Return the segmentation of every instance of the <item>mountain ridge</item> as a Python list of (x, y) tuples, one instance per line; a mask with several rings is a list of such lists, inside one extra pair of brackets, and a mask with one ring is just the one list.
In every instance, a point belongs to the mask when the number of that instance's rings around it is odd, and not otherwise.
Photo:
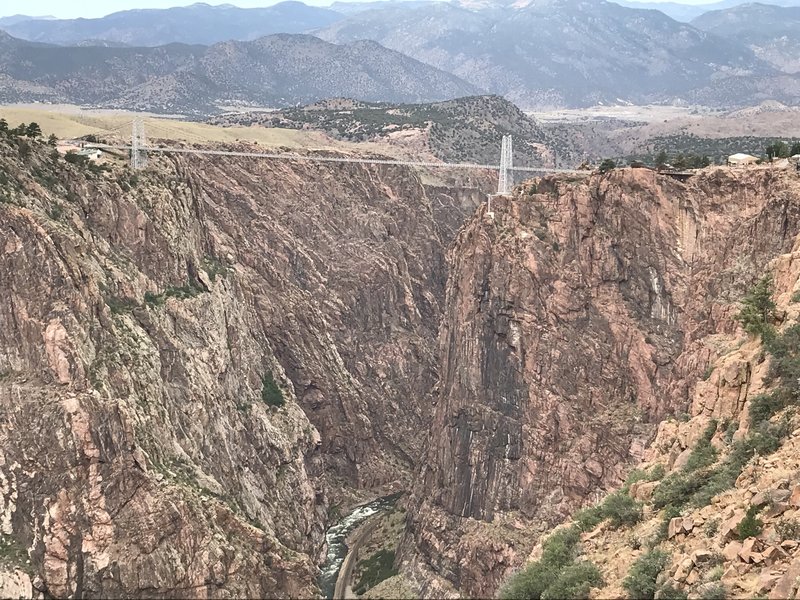
[(0, 72), (8, 81), (0, 89), (0, 100), (7, 102), (41, 101), (74, 103), (160, 112), (182, 112), (190, 114), (219, 113), (219, 105), (281, 106), (311, 102), (331, 96), (348, 96), (365, 100), (391, 100), (403, 102), (430, 101), (475, 94), (481, 90), (451, 75), (370, 41), (336, 45), (306, 34), (276, 34), (248, 42), (223, 42), (209, 46), (175, 43), (153, 48), (59, 47), (24, 41), (4, 33), (0, 38)]

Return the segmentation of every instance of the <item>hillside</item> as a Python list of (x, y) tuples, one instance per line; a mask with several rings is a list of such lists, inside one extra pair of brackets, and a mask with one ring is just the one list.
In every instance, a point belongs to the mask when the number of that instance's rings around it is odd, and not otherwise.
[(342, 45), (330, 44), (312, 36), (280, 34), (248, 42), (226, 42), (207, 47), (171, 44), (154, 48), (56, 47), (19, 40), (0, 32), (0, 102), (42, 101), (74, 103), (160, 112), (202, 114), (218, 112), (221, 105), (279, 106), (310, 102), (333, 96), (346, 96), (366, 100), (386, 100), (404, 102), (439, 100), (476, 93), (476, 88), (453, 76), (371, 42), (356, 42)]
[(498, 164), (500, 142), (503, 135), (514, 135), (516, 165), (521, 167), (548, 164), (553, 159), (546, 146), (547, 137), (534, 119), (527, 116), (511, 103), (497, 96), (478, 96), (427, 104), (370, 104), (343, 99), (326, 101), (300, 108), (294, 108), (268, 113), (261, 112), (226, 115), (212, 119), (212, 123), (226, 125), (249, 125), (256, 124), (268, 127), (320, 130), (337, 139), (359, 142), (379, 141), (411, 148), (424, 155), (429, 153), (444, 162), (471, 162), (481, 164)]

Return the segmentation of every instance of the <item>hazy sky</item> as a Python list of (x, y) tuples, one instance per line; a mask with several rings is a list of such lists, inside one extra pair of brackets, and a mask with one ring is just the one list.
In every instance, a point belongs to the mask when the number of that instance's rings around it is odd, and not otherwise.
[[(15, 14), (36, 15), (50, 15), (61, 18), (88, 17), (100, 17), (115, 11), (133, 8), (164, 8), (179, 5), (189, 5), (192, 1), (170, 0), (83, 0), (79, 2), (75, 0), (0, 0), (0, 16), (7, 16)], [(234, 0), (227, 3), (242, 7), (261, 7), (275, 4), (278, 0)], [(303, 0), (306, 4), (319, 5), (329, 5), (333, 0)], [(676, 0), (685, 4), (704, 4), (714, 0)], [(208, 4), (222, 4), (227, 2), (216, 2), (212, 0)]]

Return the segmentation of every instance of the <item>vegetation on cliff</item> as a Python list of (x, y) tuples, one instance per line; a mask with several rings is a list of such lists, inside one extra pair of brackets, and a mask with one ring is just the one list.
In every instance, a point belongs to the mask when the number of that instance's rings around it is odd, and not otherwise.
[(507, 600), (557, 600), (561, 598), (587, 598), (591, 588), (601, 586), (602, 578), (597, 568), (590, 562), (577, 560), (580, 555), (580, 530), (576, 527), (569, 527), (552, 533), (543, 544), (541, 558), (527, 566), (509, 579), (500, 592), (500, 597)]
[[(622, 489), (611, 494), (597, 506), (577, 512), (567, 530), (572, 547), (581, 547), (589, 560), (595, 559), (607, 587), (598, 592), (602, 595), (621, 589), (632, 599), (726, 598), (734, 586), (744, 586), (737, 562), (766, 565), (761, 575), (761, 592), (774, 588), (776, 593), (785, 594), (796, 567), (791, 558), (799, 528), (796, 516), (800, 507), (800, 483), (790, 478), (776, 490), (749, 488), (744, 502), (733, 511), (719, 508), (722, 498), (737, 498), (746, 473), (758, 473), (756, 465), (777, 452), (786, 450), (796, 464), (800, 455), (787, 447), (793, 430), (797, 434), (796, 406), (800, 403), (800, 324), (792, 324), (776, 330), (777, 307), (772, 276), (768, 274), (743, 296), (737, 318), (754, 341), (761, 341), (769, 361), (764, 381), (770, 390), (753, 396), (746, 402), (747, 430), (737, 433), (732, 414), (721, 423), (716, 419), (705, 419), (705, 428), (685, 454), (682, 464), (659, 481), (644, 470), (633, 471)], [(532, 577), (542, 571), (552, 535), (543, 545), (543, 557), (510, 579), (504, 588), (503, 597), (535, 598), (544, 597), (533, 584), (542, 581)], [(683, 552), (677, 543), (697, 534), (698, 525), (704, 525), (699, 549)], [(633, 561), (627, 571), (607, 562), (607, 553), (632, 555)], [(660, 462), (649, 468), (663, 470)], [(617, 540), (600, 545), (601, 540)]]

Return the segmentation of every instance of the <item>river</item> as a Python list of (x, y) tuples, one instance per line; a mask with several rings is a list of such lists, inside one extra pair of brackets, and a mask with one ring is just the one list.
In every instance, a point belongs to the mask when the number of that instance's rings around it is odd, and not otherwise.
[(329, 599), (333, 598), (336, 583), (340, 568), (347, 554), (348, 550), (345, 539), (367, 519), (374, 515), (387, 510), (393, 506), (401, 495), (400, 493), (380, 498), (356, 508), (336, 524), (329, 528), (325, 535), (328, 547), (326, 559), (321, 568), (321, 572), (318, 582), (323, 598)]

